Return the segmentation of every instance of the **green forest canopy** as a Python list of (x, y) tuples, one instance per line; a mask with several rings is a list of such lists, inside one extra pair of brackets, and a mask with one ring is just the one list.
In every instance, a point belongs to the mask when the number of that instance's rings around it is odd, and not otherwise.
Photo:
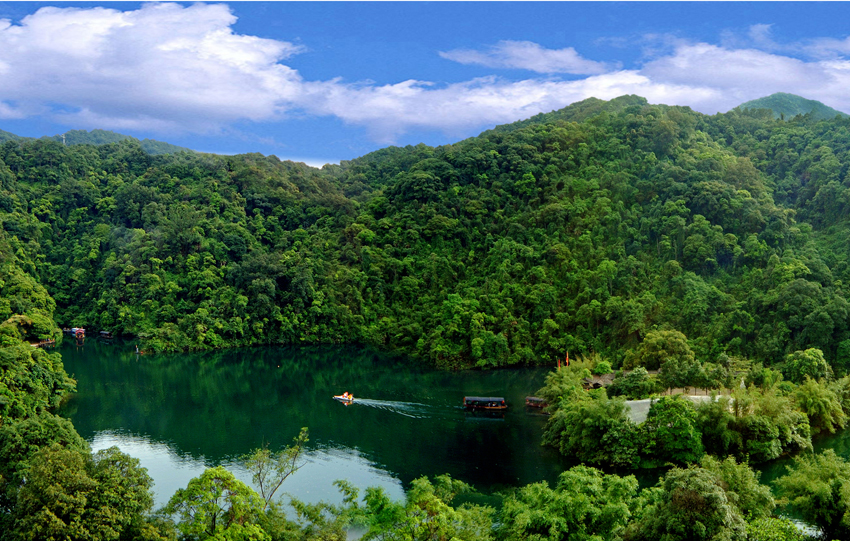
[[(767, 459), (811, 447), (809, 432), (840, 429), (850, 408), (850, 376), (826, 383), (834, 373), (847, 373), (850, 356), (846, 288), (848, 269), (848, 119), (815, 120), (809, 115), (781, 122), (764, 109), (707, 116), (682, 108), (649, 105), (642, 98), (628, 96), (607, 102), (592, 99), (446, 147), (393, 147), (321, 170), (254, 154), (228, 157), (189, 153), (153, 157), (135, 140), (68, 146), (49, 140), (12, 139), (0, 144), (0, 507), (0, 539), (41, 535), (93, 539), (170, 539), (177, 535), (261, 539), (341, 538), (354, 521), (364, 525), (366, 538), (394, 539), (414, 531), (418, 538), (513, 539), (803, 539), (789, 521), (769, 517), (776, 503), (747, 465), (700, 454)], [(369, 489), (360, 508), (355, 487), (342, 483), (344, 506), (292, 502), (297, 524), (223, 469), (210, 469), (174, 496), (164, 514), (152, 515), (151, 479), (137, 461), (113, 448), (93, 454), (68, 421), (49, 413), (74, 387), (58, 356), (28, 344), (58, 336), (56, 321), (139, 336), (148, 349), (197, 349), (256, 344), (359, 341), (428, 359), (443, 367), (545, 362), (567, 350), (630, 367), (660, 365), (659, 384), (676, 383), (666, 366), (684, 367), (711, 380), (734, 357), (754, 361), (732, 409), (715, 402), (693, 409), (680, 399), (658, 400), (642, 429), (622, 418), (622, 401), (581, 389), (579, 363), (551, 375), (543, 392), (554, 409), (545, 440), (591, 464), (690, 463), (670, 470), (656, 486), (638, 492), (636, 480), (581, 466), (563, 473), (555, 487), (536, 482), (506, 496), (502, 509), (449, 503), (468, 486), (444, 476), (414, 481), (405, 503), (392, 502), (378, 489)], [(829, 452), (799, 459), (776, 487), (826, 539), (847, 537), (850, 476), (846, 461)], [(620, 384), (622, 394), (647, 392), (646, 370), (636, 370)], [(577, 413), (589, 423), (561, 423)], [(612, 434), (620, 445), (598, 448)]]
[(840, 373), (850, 366), (847, 289), (850, 142), (848, 118), (775, 120), (765, 109), (705, 116), (687, 108), (648, 104), (642, 97), (626, 96), (609, 101), (591, 99), (450, 145), (390, 147), (347, 162), (318, 169), (257, 154), (226, 156), (190, 153), (152, 156), (131, 139), (108, 144), (67, 146), (48, 140), (11, 140), (0, 145), (0, 220), (12, 249), (33, 263), (29, 271), (55, 299), (57, 322), (141, 337), (146, 349), (185, 350), (272, 343), (364, 342), (452, 367), (549, 362), (567, 352), (602, 352), (618, 365), (653, 329), (683, 332), (699, 361), (715, 361), (721, 354), (773, 364), (793, 352), (817, 347)]

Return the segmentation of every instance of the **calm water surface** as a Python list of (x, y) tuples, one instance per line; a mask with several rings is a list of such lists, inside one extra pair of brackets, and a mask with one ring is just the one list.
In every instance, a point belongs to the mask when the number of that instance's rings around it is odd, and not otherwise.
[[(285, 483), (283, 489), (301, 500), (342, 502), (332, 481), (345, 478), (359, 487), (380, 486), (398, 500), (415, 477), (448, 473), (485, 493), (542, 480), (554, 483), (559, 473), (573, 465), (553, 450), (539, 446), (545, 417), (523, 407), (524, 397), (542, 387), (548, 368), (449, 373), (425, 369), (407, 360), (356, 347), (271, 347), (188, 354), (137, 356), (132, 344), (109, 344), (89, 339), (81, 347), (68, 340), (59, 347), (67, 371), (78, 379), (78, 391), (59, 412), (72, 419), (79, 433), (97, 450), (116, 445), (139, 460), (153, 477), (157, 504), (163, 504), (179, 488), (211, 466), (224, 465), (250, 486), (241, 456), (266, 443), (273, 450), (289, 444), (303, 426), (311, 430), (306, 465)], [(464, 395), (504, 396), (512, 406), (501, 418), (470, 414), (458, 407)], [(815, 450), (831, 449), (850, 460), (850, 430), (815, 441)], [(762, 483), (768, 483), (785, 474), (791, 458), (760, 465)], [(664, 471), (645, 471), (635, 472), (642, 486), (653, 485)], [(330, 398), (348, 389), (359, 401), (348, 407)]]
[[(154, 479), (157, 504), (163, 504), (179, 488), (211, 466), (223, 464), (250, 485), (240, 457), (265, 443), (273, 450), (289, 444), (303, 426), (310, 428), (308, 463), (284, 484), (285, 491), (305, 501), (342, 501), (332, 484), (335, 479), (348, 479), (358, 487), (381, 486), (398, 500), (414, 478), (446, 473), (467, 482), (485, 493), (542, 480), (555, 481), (559, 472), (569, 466), (556, 451), (539, 446), (545, 417), (523, 408), (524, 397), (541, 387), (548, 369), (527, 369), (449, 373), (424, 369), (407, 360), (356, 347), (271, 347), (187, 354), (136, 356), (133, 345), (117, 342), (111, 345), (88, 338), (81, 347), (68, 340), (59, 348), (67, 371), (78, 380), (78, 391), (59, 412), (72, 419), (79, 433), (97, 450), (114, 445), (140, 460)], [(468, 414), (459, 405), (464, 395), (504, 396), (512, 407), (501, 417)], [(358, 401), (349, 407), (330, 399), (346, 390), (354, 393)]]

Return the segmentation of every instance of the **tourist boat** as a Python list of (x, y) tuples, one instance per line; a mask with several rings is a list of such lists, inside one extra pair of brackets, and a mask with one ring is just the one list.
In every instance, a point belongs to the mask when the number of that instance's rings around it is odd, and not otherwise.
[(352, 396), (335, 395), (334, 394), (333, 399), (337, 400), (346, 404), (350, 404), (354, 402), (354, 397)]
[(538, 408), (543, 408), (548, 406), (548, 405), (543, 398), (532, 396), (525, 396), (525, 404), (527, 407)]
[(488, 397), (466, 396), (463, 400), (463, 405), (466, 409), (473, 410), (503, 410), (507, 409), (507, 405), (503, 397)]

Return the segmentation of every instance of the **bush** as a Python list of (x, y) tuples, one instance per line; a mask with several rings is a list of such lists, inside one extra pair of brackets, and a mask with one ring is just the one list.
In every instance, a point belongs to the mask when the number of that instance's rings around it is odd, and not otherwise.
[(644, 367), (639, 367), (627, 374), (620, 373), (615, 379), (611, 386), (607, 387), (607, 391), (610, 396), (624, 396), (632, 400), (647, 398), (660, 391), (656, 381), (648, 373)]
[(601, 361), (596, 364), (596, 366), (592, 369), (592, 373), (596, 375), (603, 375), (608, 374), (612, 372), (612, 368), (611, 364), (607, 361)]
[(754, 520), (747, 524), (747, 539), (750, 541), (806, 541), (809, 539), (806, 535), (799, 531), (792, 521), (788, 518), (768, 517), (762, 517)]

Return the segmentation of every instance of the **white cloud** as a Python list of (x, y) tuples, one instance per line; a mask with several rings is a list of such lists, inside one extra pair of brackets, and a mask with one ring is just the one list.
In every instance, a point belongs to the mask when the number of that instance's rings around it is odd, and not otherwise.
[(707, 113), (727, 110), (743, 102), (777, 92), (787, 92), (822, 101), (837, 109), (850, 110), (850, 96), (846, 96), (846, 89), (850, 81), (850, 72), (846, 61), (806, 61), (791, 57), (752, 49), (730, 49), (703, 43), (679, 46), (671, 55), (646, 63), (641, 70), (642, 74), (658, 84), (674, 84), (716, 89), (716, 99), (690, 100), (684, 104)]
[(638, 72), (624, 70), (573, 81), (545, 80), (530, 79), (521, 81), (509, 81), (491, 77), (476, 79), (439, 88), (417, 81), (408, 81), (395, 85), (362, 87), (341, 85), (338, 81), (316, 91), (323, 99), (312, 106), (315, 111), (336, 116), (350, 123), (368, 126), (374, 138), (382, 142), (392, 142), (396, 135), (412, 128), (421, 128), (442, 130), (454, 134), (462, 134), (480, 126), (511, 122), (562, 107), (591, 96), (607, 100), (629, 93), (639, 94), (654, 102), (674, 103), (697, 99), (708, 101), (716, 98), (716, 90), (709, 88), (701, 88), (673, 83), (656, 83)]
[(147, 4), (138, 10), (125, 12), (102, 8), (43, 8), (14, 25), (4, 20), (0, 25), (0, 100), (16, 103), (19, 110), (39, 113), (47, 103), (62, 104), (59, 118), (94, 127), (148, 127), (154, 129), (209, 131), (239, 119), (266, 120), (284, 112), (300, 91), (302, 81), (296, 71), (277, 62), (298, 52), (301, 48), (286, 42), (234, 34), (230, 28), (236, 19), (227, 6), (198, 4), (186, 7), (175, 4)]
[[(639, 94), (654, 103), (686, 105), (708, 114), (727, 110), (745, 101), (780, 91), (799, 94), (850, 113), (850, 63), (841, 55), (850, 51), (850, 40), (824, 39), (783, 46), (774, 42), (768, 25), (751, 26), (745, 41), (724, 40), (722, 45), (689, 42), (680, 37), (654, 36), (634, 45), (661, 44), (641, 66), (627, 70), (584, 59), (572, 48), (552, 50), (531, 42), (503, 41), (483, 52), (458, 50), (440, 53), (444, 58), (487, 66), (520, 68), (550, 75), (517, 81), (493, 76), (449, 84), (414, 79), (380, 86), (370, 82), (354, 84), (340, 80), (308, 81), (282, 62), (303, 50), (289, 42), (233, 33), (234, 15), (226, 5), (156, 3), (130, 12), (104, 8), (43, 8), (16, 24), (0, 20), (0, 119), (42, 115), (78, 128), (227, 133), (239, 121), (278, 121), (291, 114), (332, 116), (367, 129), (380, 142), (393, 142), (400, 134), (413, 129), (434, 129), (458, 136), (472, 135), (481, 128), (522, 119), (590, 97), (609, 99), (625, 94)], [(803, 51), (806, 47), (821, 55), (805, 61), (776, 51)], [(585, 74), (583, 78), (565, 80), (556, 73)]]
[(441, 57), (467, 65), (472, 64), (495, 68), (504, 68), (528, 70), (545, 74), (563, 73), (568, 74), (591, 75), (603, 73), (611, 69), (606, 64), (585, 59), (571, 47), (556, 50), (543, 48), (539, 44), (527, 41), (519, 41), (503, 40), (483, 52), (470, 49), (461, 49), (438, 53)]

